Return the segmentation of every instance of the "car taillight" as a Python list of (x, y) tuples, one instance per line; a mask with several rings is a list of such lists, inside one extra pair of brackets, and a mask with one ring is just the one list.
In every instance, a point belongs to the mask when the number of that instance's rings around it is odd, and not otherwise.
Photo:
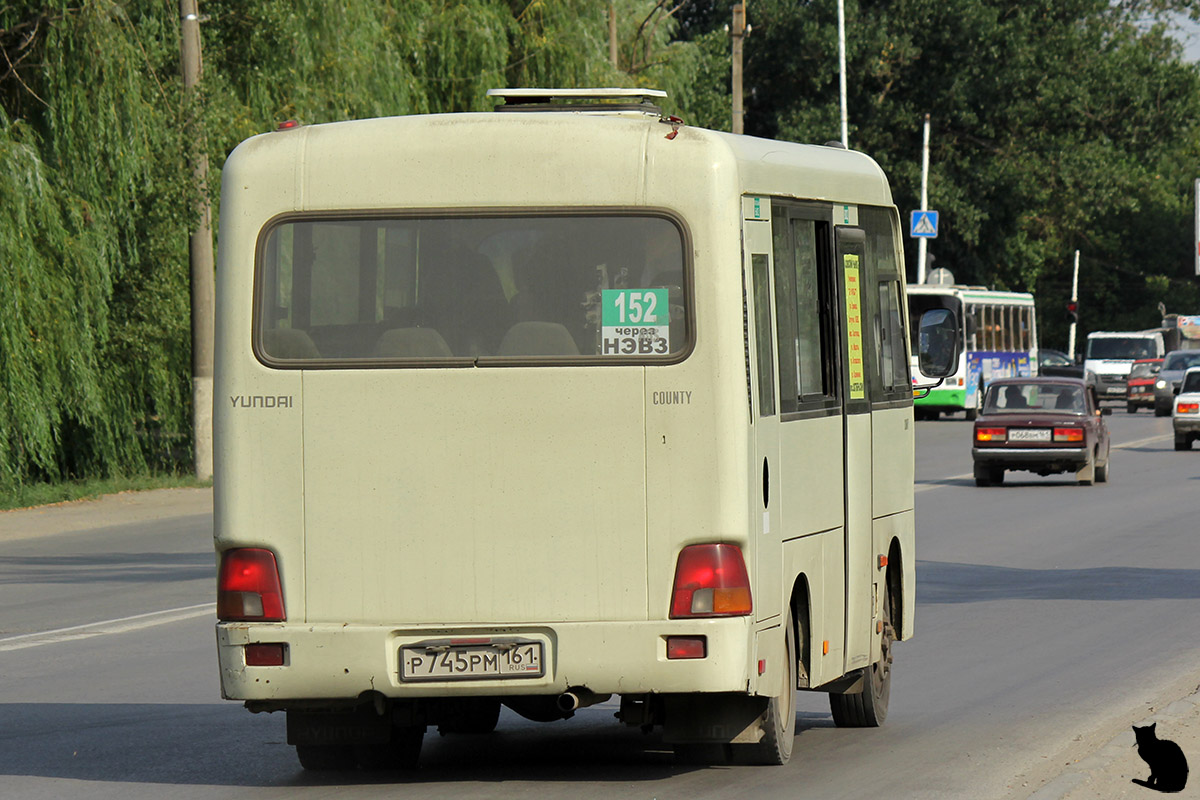
[(742, 552), (737, 546), (726, 544), (704, 544), (685, 547), (679, 554), (672, 592), (670, 618), (733, 616), (749, 615), (752, 610), (752, 599), (748, 576)]
[(1053, 428), (1053, 440), (1057, 442), (1080, 442), (1084, 441), (1084, 429), (1076, 427)]
[(1002, 427), (997, 428), (975, 428), (975, 437), (976, 441), (984, 442), (991, 441), (1006, 441), (1007, 435), (1007, 429)]
[(222, 554), (218, 581), (217, 618), (224, 621), (284, 621), (286, 617), (282, 595), (279, 573), (274, 554), (269, 550), (257, 548), (243, 548), (226, 551)]
[(1200, 404), (1196, 403), (1177, 403), (1176, 412), (1180, 414), (1193, 414), (1200, 413)]

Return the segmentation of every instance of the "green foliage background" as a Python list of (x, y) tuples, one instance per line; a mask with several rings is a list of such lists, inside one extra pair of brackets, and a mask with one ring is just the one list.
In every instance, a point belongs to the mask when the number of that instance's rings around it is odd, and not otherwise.
[[(313, 123), (372, 116), (488, 109), (485, 89), (501, 86), (648, 85), (671, 93), (666, 110), (700, 126), (729, 129), (729, 0), (202, 0), (204, 79), (200, 96), (184, 97), (180, 79), (177, 0), (0, 0), (0, 494), (32, 483), (186, 470), (190, 462), (190, 341), (187, 242), (202, 192), (216, 202), (220, 163), (238, 142), (290, 118)], [(1033, 291), (1040, 297), (1043, 344), (1061, 346), (1066, 329), (1056, 313), (1069, 290), (1071, 255), (1080, 248), (1083, 328), (1153, 327), (1159, 301), (1178, 313), (1200, 313), (1192, 265), (1192, 182), (1200, 168), (1200, 73), (1168, 35), (1169, 13), (1197, 14), (1200, 0), (1029, 0), (847, 0), (850, 144), (873, 155), (889, 174), (901, 210), (918, 207), (921, 116), (933, 114), (930, 204), (942, 212), (943, 230), (930, 251), (962, 281)], [(836, 0), (749, 0), (745, 77), (747, 133), (815, 143), (839, 138)], [(196, 186), (186, 163), (198, 119), (213, 168), (210, 186)], [(608, 6), (618, 18), (618, 64), (609, 64)]]

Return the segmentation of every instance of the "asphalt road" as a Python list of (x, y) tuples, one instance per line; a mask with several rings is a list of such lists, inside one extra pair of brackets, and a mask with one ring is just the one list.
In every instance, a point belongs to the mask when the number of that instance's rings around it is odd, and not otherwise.
[(126, 501), (0, 515), (0, 798), (422, 797), (859, 798), (875, 795), (905, 798), (1025, 797), (1144, 713), (1146, 703), (1183, 696), (1200, 683), (1200, 543), (1195, 522), (1200, 512), (1200, 453), (1173, 452), (1169, 420), (1119, 410), (1110, 418), (1116, 447), (1110, 484), (1081, 488), (1065, 477), (1010, 476), (1003, 487), (976, 489), (970, 476), (969, 425), (960, 419), (917, 424), (918, 610), (916, 639), (897, 645), (890, 719), (878, 731), (833, 728), (825, 695), (801, 695), (794, 760), (784, 768), (678, 766), (656, 737), (625, 729), (612, 719), (615, 703), (584, 709), (569, 721), (538, 725), (504, 712), (497, 733), (484, 737), (427, 737), (420, 771), (410, 775), (358, 773), (331, 778), (302, 773), (286, 743), (282, 715), (253, 715), (219, 698), (213, 637), (211, 526), (204, 494), (158, 493), (134, 514)]

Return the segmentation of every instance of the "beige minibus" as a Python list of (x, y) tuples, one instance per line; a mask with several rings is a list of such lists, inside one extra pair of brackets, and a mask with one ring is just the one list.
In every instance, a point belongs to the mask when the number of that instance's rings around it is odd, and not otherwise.
[[(782, 765), (793, 751), (796, 690), (826, 691), (838, 726), (878, 726), (888, 712), (893, 642), (912, 636), (914, 615), (913, 402), (899, 217), (882, 169), (862, 153), (695, 129), (661, 113), (655, 90), (498, 90), (496, 111), (363, 120), (292, 128), (250, 138), (224, 166), (219, 246), (215, 400), (215, 542), (219, 557), (217, 641), (222, 693), (254, 712), (285, 711), (288, 740), (308, 770), (415, 764), (428, 726), (447, 734), (490, 732), (503, 706), (531, 720), (562, 720), (584, 706), (610, 701), (621, 723), (660, 732), (682, 754)], [(921, 323), (925, 375), (946, 374), (952, 318), (944, 312)]]

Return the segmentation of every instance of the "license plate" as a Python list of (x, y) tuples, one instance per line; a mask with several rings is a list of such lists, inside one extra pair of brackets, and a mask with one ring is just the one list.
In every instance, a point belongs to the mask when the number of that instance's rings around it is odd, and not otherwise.
[(539, 678), (545, 675), (542, 642), (533, 640), (512, 640), (460, 643), (444, 640), (437, 640), (402, 646), (400, 650), (400, 679), (404, 681), (429, 681), (530, 678)]
[(1107, 387), (1105, 391), (1109, 394), (1122, 394), (1126, 391), (1124, 387), (1115, 386), (1113, 387)]
[(1014, 429), (1010, 428), (1008, 432), (1008, 439), (1011, 441), (1051, 441), (1051, 429)]

